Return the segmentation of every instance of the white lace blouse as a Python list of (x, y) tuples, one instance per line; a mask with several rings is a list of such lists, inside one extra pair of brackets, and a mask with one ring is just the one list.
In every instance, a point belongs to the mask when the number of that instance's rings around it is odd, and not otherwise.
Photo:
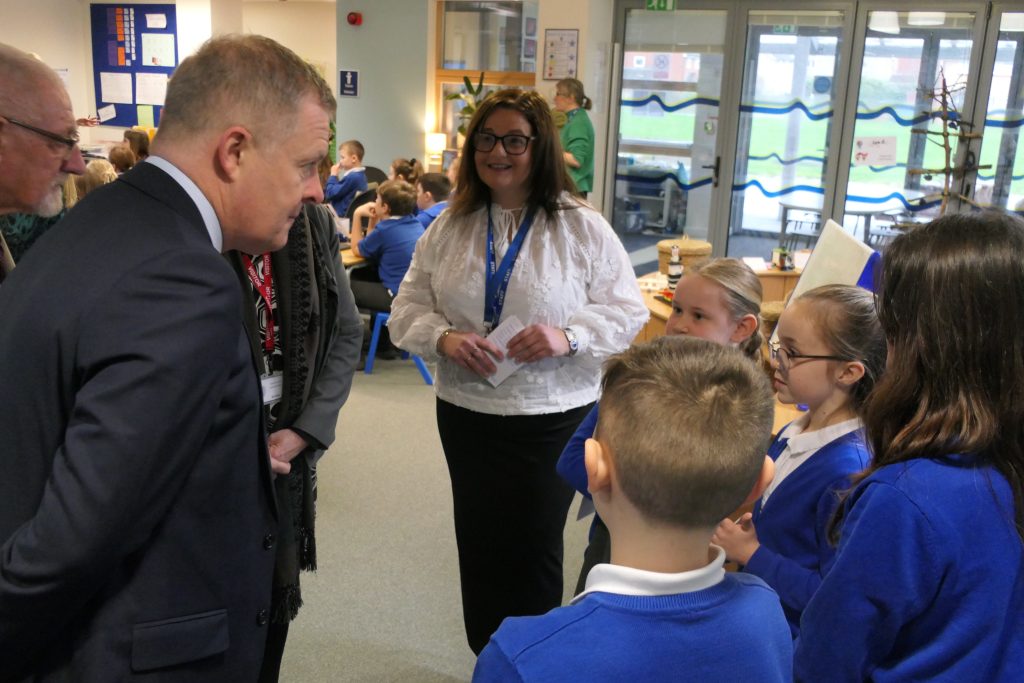
[[(649, 316), (628, 257), (617, 235), (599, 213), (564, 196), (562, 203), (573, 208), (559, 210), (553, 219), (540, 209), (536, 215), (514, 267), (504, 303), (503, 320), (515, 314), (524, 325), (540, 323), (557, 328), (570, 327), (577, 335), (580, 350), (572, 357), (550, 358), (524, 365), (496, 388), (485, 380), (435, 352), (440, 333), (451, 327), (484, 335), (484, 304), (487, 228), (487, 208), (460, 219), (445, 211), (417, 243), (412, 262), (393, 304), (388, 327), (394, 344), (439, 364), (434, 386), (439, 398), (464, 408), (487, 414), (520, 415), (555, 413), (586, 405), (598, 398), (602, 362), (609, 356), (627, 348)], [(492, 204), (496, 258), (500, 261), (508, 247), (508, 234), (518, 229), (514, 212)]]

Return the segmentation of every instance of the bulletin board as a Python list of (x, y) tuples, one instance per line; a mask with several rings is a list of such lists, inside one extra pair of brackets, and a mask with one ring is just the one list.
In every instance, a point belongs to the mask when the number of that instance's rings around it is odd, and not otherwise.
[(176, 12), (174, 4), (95, 4), (90, 7), (91, 17), (92, 49), (96, 106), (95, 114), (103, 125), (130, 127), (134, 126), (153, 127), (158, 125), (166, 91), (167, 81), (177, 64)]

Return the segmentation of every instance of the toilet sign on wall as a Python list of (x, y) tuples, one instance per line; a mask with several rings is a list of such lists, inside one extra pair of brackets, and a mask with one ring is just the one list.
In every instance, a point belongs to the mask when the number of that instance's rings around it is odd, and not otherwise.
[(355, 70), (340, 70), (339, 75), (339, 82), (338, 95), (345, 97), (358, 97), (358, 77), (359, 73)]

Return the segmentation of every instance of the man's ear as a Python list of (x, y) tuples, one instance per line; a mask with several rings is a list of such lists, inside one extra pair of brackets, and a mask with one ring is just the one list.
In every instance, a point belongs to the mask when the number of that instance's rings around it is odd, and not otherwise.
[(735, 343), (740, 343), (746, 340), (754, 334), (758, 326), (757, 318), (752, 314), (746, 314), (740, 318), (737, 322), (733, 332), (729, 340)]
[(753, 503), (760, 498), (774, 477), (775, 463), (770, 457), (766, 455), (759, 476), (746, 500), (744, 501), (743, 505), (748, 505)]
[(591, 438), (585, 441), (585, 463), (588, 480), (588, 490), (592, 495), (610, 487), (611, 481), (611, 465), (608, 450), (595, 439)]
[(252, 152), (253, 144), (252, 134), (246, 128), (239, 126), (232, 126), (224, 131), (218, 139), (216, 150), (216, 160), (218, 168), (218, 173), (223, 175), (227, 180), (234, 180), (240, 171), (245, 156)]

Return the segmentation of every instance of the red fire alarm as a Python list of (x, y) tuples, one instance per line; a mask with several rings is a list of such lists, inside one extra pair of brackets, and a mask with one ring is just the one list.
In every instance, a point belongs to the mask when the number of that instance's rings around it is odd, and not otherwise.
[(360, 26), (363, 21), (362, 14), (359, 12), (349, 12), (347, 16), (347, 21), (349, 25), (356, 26)]

